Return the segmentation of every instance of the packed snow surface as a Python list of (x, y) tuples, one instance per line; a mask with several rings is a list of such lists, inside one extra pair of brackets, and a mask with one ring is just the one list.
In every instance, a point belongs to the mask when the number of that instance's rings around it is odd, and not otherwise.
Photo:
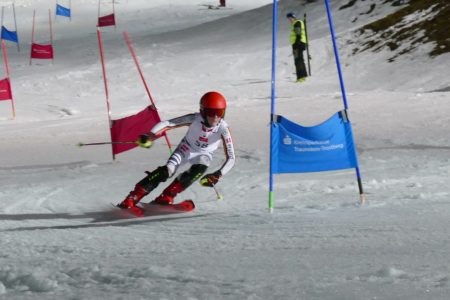
[[(11, 41), (6, 43), (16, 115), (13, 120), (10, 101), (0, 101), (0, 299), (356, 299), (447, 299), (450, 292), (450, 185), (450, 96), (449, 91), (449, 54), (430, 59), (426, 54), (429, 44), (388, 64), (389, 50), (353, 55), (350, 41), (356, 28), (398, 9), (387, 4), (368, 15), (359, 14), (375, 0), (357, 3), (354, 7), (339, 10), (348, 0), (331, 1), (352, 124), (367, 203), (359, 205), (355, 170), (274, 176), (274, 211), (268, 212), (270, 95), (271, 91), (272, 0), (228, 0), (226, 9), (207, 9), (219, 1), (205, 0), (120, 0), (115, 3), (117, 26), (102, 29), (112, 119), (116, 119), (136, 113), (151, 103), (121, 33), (128, 31), (143, 72), (162, 119), (168, 119), (198, 110), (199, 97), (209, 90), (219, 90), (228, 100), (226, 119), (232, 129), (238, 163), (216, 186), (225, 199), (218, 201), (214, 191), (195, 183), (175, 200), (192, 199), (197, 203), (194, 212), (136, 218), (113, 207), (150, 171), (166, 162), (170, 151), (162, 138), (149, 150), (139, 148), (118, 155), (113, 162), (110, 146), (75, 146), (80, 142), (88, 143), (110, 141), (107, 108), (96, 31), (98, 0), (72, 1), (72, 20), (54, 15), (55, 0), (15, 0), (20, 50)], [(308, 127), (319, 123), (344, 108), (323, 1), (280, 0), (277, 36), (276, 113)], [(289, 25), (284, 16), (290, 10), (308, 14), (312, 75), (304, 84), (296, 84), (289, 38)], [(48, 8), (52, 10), (54, 62), (29, 60), (33, 10), (36, 10), (35, 41), (49, 42)], [(4, 9), (4, 26), (14, 30), (12, 1), (0, 1)], [(175, 146), (186, 132), (182, 127), (167, 134)], [(111, 1), (101, 1), (101, 15), (112, 12)], [(210, 170), (220, 167), (224, 159), (220, 149)], [(167, 181), (143, 200), (148, 203), (162, 191)]]

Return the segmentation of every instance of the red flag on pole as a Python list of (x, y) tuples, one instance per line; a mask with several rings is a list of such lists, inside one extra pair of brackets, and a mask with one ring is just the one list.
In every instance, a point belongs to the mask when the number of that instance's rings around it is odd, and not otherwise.
[[(111, 131), (112, 142), (134, 141), (138, 139), (140, 135), (148, 133), (152, 129), (154, 125), (161, 121), (156, 109), (152, 104), (140, 112), (134, 115), (123, 118), (117, 120), (113, 120), (112, 124)], [(137, 147), (137, 144), (113, 144), (112, 146), (114, 155), (124, 152)]]
[(12, 95), (10, 83), (8, 78), (4, 78), (6, 79), (0, 80), (0, 101), (5, 100), (10, 100), (12, 99)]
[(108, 15), (101, 17), (98, 18), (98, 23), (97, 27), (115, 26), (116, 25), (115, 20), (115, 15), (113, 14), (109, 14), (111, 15)]
[(34, 9), (33, 14), (32, 30), (31, 43), (31, 48), (30, 59), (29, 63), (31, 66), (32, 60), (33, 58), (38, 59), (52, 59), (53, 62), (54, 56), (53, 46), (52, 44), (53, 40), (53, 36), (51, 20), (51, 11), (49, 8), (48, 12), (49, 18), (49, 25), (50, 43), (48, 44), (41, 44), (35, 43), (34, 37), (35, 31), (35, 16), (36, 12)]
[(11, 104), (12, 108), (13, 118), (15, 118), (15, 111), (14, 102), (10, 81), (10, 76), (8, 62), (6, 51), (6, 47), (5, 42), (3, 39), (1, 42), (1, 46), (3, 54), (7, 77), (5, 79), (1, 80), (0, 81), (0, 101), (3, 100), (11, 100)]
[[(113, 161), (115, 159), (115, 155), (127, 151), (136, 147), (137, 145), (133, 143), (127, 143), (125, 142), (136, 141), (140, 135), (150, 132), (154, 125), (161, 121), (158, 112), (149, 93), (152, 104), (137, 114), (116, 120), (112, 120), (111, 113), (108, 88), (103, 50), (103, 45), (101, 37), (101, 32), (99, 28), (97, 28), (97, 33), (99, 45), (100, 57), (102, 68), (108, 116), (108, 120), (110, 125), (110, 130)], [(129, 39), (126, 39), (131, 51), (133, 50), (132, 49)], [(166, 135), (165, 136), (170, 150), (170, 144)], [(145, 81), (141, 72), (141, 79)], [(132, 51), (132, 54), (135, 58), (134, 51)], [(148, 94), (149, 92), (148, 87), (146, 86)], [(135, 61), (138, 66), (136, 58)]]
[(98, 3), (98, 22), (97, 27), (116, 26), (115, 15), (115, 0), (113, 0), (111, 1), (112, 7), (112, 12), (111, 14), (100, 17), (100, 15), (101, 1), (99, 0)]
[(34, 43), (32, 44), (31, 53), (31, 58), (40, 59), (53, 59), (53, 48), (51, 44), (43, 45)]
[[(150, 90), (146, 82), (143, 74), (139, 64), (134, 50), (132, 45), (131, 40), (128, 34), (128, 32), (124, 32), (124, 37), (125, 41), (127, 44), (135, 63), (146, 90), (150, 100), (154, 108), (156, 109), (156, 106), (154, 101), (151, 95)], [(166, 133), (164, 133), (164, 136), (168, 145), (170, 153), (172, 153), (172, 146)]]

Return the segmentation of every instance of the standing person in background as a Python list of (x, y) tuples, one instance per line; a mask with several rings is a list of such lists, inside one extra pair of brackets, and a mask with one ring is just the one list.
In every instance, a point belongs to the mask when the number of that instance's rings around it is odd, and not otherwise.
[(292, 46), (297, 78), (297, 82), (302, 82), (306, 81), (307, 73), (303, 53), (306, 50), (307, 40), (304, 21), (297, 19), (297, 18), (294, 12), (289, 12), (286, 16), (290, 23), (291, 23), (290, 42)]

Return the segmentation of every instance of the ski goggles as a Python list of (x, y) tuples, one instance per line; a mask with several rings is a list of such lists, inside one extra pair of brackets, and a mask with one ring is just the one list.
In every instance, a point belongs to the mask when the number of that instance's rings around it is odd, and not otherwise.
[(225, 113), (225, 109), (204, 109), (204, 114), (209, 117), (213, 117), (216, 116), (222, 118), (224, 117)]

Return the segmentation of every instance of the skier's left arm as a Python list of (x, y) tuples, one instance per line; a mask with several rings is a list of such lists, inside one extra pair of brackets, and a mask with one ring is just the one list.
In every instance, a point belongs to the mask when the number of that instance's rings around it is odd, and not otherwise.
[(212, 186), (216, 184), (222, 176), (229, 172), (233, 168), (236, 159), (235, 154), (234, 147), (231, 135), (229, 128), (224, 128), (221, 137), (225, 154), (226, 159), (224, 163), (219, 170), (212, 173), (206, 175), (200, 180), (200, 184), (204, 186)]
[(191, 113), (193, 114), (182, 115), (184, 116), (174, 118), (166, 121), (162, 121), (156, 124), (151, 130), (150, 134), (154, 137), (160, 136), (162, 135), (167, 131), (176, 128), (184, 126), (189, 126), (193, 121), (195, 117), (195, 114)]

